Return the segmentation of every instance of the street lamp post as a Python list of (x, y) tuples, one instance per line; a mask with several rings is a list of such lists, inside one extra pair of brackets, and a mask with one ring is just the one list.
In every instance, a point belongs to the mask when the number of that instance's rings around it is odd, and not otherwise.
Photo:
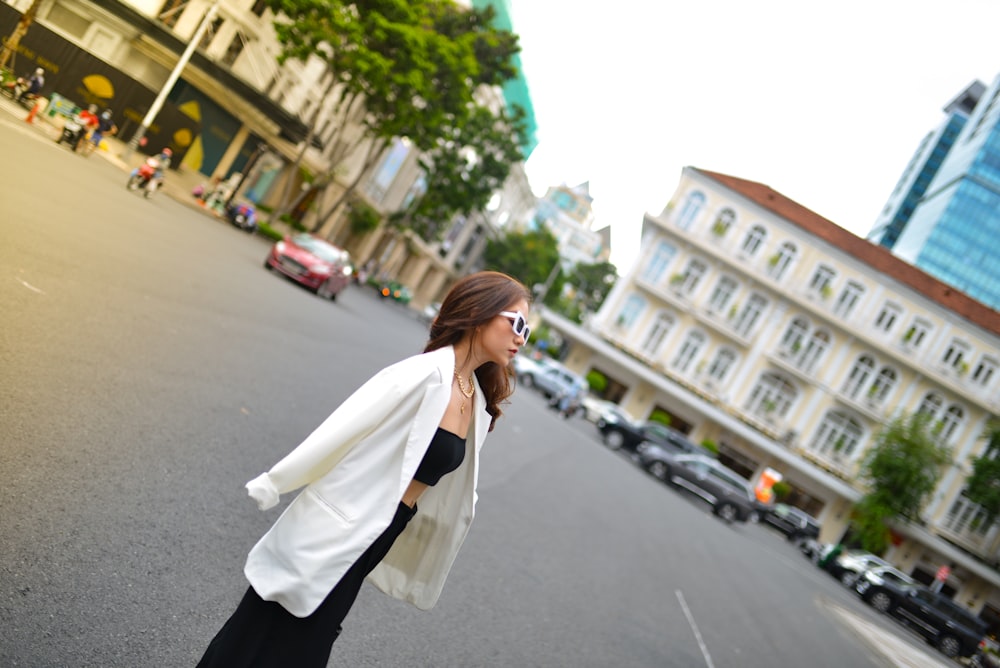
[(167, 79), (132, 138), (128, 143), (122, 157), (127, 158), (138, 148), (145, 134), (162, 108), (166, 98), (179, 78), (208, 28), (215, 19), (219, 10), (220, 0), (215, 0), (205, 15)]

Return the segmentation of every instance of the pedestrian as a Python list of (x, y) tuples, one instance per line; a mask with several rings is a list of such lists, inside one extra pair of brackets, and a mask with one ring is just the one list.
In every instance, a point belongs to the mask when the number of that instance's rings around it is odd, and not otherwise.
[(212, 640), (198, 666), (236, 668), (251, 666), (325, 667), (343, 622), (365, 578), (387, 594), (427, 610), (435, 604), (474, 515), (480, 447), (502, 413), (501, 406), (512, 393), (510, 363), (528, 337), (529, 291), (515, 279), (497, 272), (479, 272), (459, 280), (445, 297), (423, 352), (385, 368), (356, 391), (290, 454), (245, 486), (262, 510), (275, 506), (280, 495), (305, 487), (249, 553), (244, 571), (250, 585), (237, 609)]

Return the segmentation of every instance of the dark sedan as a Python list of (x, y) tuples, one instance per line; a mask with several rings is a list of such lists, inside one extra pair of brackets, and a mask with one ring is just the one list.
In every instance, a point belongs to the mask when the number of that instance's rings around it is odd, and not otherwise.
[(314, 235), (302, 233), (287, 236), (281, 241), (275, 243), (264, 263), (264, 268), (280, 273), (303, 286), (311, 290), (324, 299), (335, 300), (338, 294), (350, 283), (353, 272), (349, 254), (345, 251)]
[(813, 517), (801, 509), (781, 503), (778, 503), (766, 510), (763, 515), (763, 521), (779, 530), (791, 542), (800, 542), (810, 538), (814, 539), (818, 537), (820, 532), (819, 522)]
[(634, 422), (628, 419), (623, 412), (605, 414), (598, 418), (596, 425), (606, 445), (613, 450), (623, 449), (634, 452), (639, 444), (646, 441), (671, 446), (674, 450), (694, 451), (696, 447), (679, 432), (661, 423), (652, 421)]
[(749, 482), (708, 455), (671, 452), (658, 445), (647, 443), (638, 451), (639, 464), (657, 478), (667, 483), (681, 488), (695, 495), (712, 506), (713, 513), (727, 522), (739, 521), (746, 522), (757, 512), (753, 488)]

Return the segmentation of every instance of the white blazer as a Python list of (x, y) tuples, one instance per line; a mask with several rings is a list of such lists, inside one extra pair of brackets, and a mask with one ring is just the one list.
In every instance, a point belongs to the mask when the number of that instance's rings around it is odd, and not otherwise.
[[(445, 413), (450, 398), (455, 359), (451, 346), (409, 358), (382, 370), (347, 399), (314, 432), (270, 470), (247, 483), (248, 492), (262, 510), (277, 505), (279, 495), (306, 486), (249, 553), (244, 573), (261, 598), (277, 602), (294, 615), (304, 617), (314, 612), (352, 564), (390, 524), (399, 503)], [(382, 562), (367, 579), (384, 592), (426, 610), (434, 606), (474, 516), (479, 454), (491, 421), (478, 380), (465, 456), (460, 466), (422, 494), (418, 511)]]

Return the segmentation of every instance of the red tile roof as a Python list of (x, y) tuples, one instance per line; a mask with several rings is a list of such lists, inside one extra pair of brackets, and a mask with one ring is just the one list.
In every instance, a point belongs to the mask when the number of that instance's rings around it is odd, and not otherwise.
[(1000, 312), (995, 310), (893, 255), (889, 250), (856, 235), (815, 213), (764, 184), (698, 168), (692, 168), (697, 172), (715, 181), (863, 262), (878, 271), (911, 288), (977, 326), (996, 335), (1000, 335)]

